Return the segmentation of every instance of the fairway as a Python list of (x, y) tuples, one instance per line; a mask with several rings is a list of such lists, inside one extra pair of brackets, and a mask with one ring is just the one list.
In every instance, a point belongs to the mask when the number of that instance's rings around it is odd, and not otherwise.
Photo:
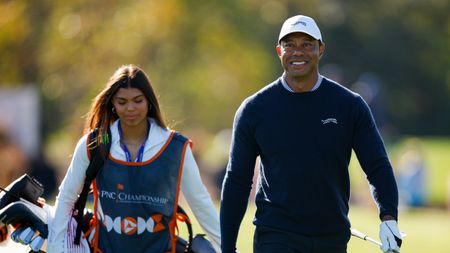
[[(405, 232), (407, 235), (404, 239), (402, 247), (402, 252), (411, 253), (443, 253), (450, 249), (450, 212), (445, 210), (429, 209), (419, 209), (400, 213), (399, 227), (401, 231)], [(378, 240), (379, 225), (376, 210), (372, 208), (365, 208), (352, 206), (350, 210), (350, 217), (353, 226), (361, 231)], [(363, 253), (381, 252), (376, 246), (357, 238), (352, 237), (349, 244), (349, 253)]]
[[(414, 211), (400, 212), (399, 229), (407, 234), (402, 247), (402, 252), (411, 253), (442, 253), (447, 252), (450, 248), (450, 212), (446, 210), (428, 209), (419, 209)], [(351, 206), (349, 215), (353, 226), (378, 241), (379, 224), (376, 209), (369, 207)], [(254, 206), (250, 205), (247, 211), (241, 226), (238, 241), (238, 250), (242, 253), (249, 253), (254, 252), (252, 248), (254, 227), (251, 221), (255, 210)], [(348, 253), (380, 253), (381, 251), (377, 246), (357, 238), (352, 237), (348, 245)], [(192, 213), (188, 210), (189, 215), (194, 222), (194, 233), (201, 233), (198, 223), (194, 219)], [(186, 238), (186, 231), (184, 231), (184, 225), (180, 225), (182, 237)]]

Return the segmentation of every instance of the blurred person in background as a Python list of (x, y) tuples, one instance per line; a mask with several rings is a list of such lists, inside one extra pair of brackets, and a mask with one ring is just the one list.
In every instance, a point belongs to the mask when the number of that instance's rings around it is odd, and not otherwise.
[[(11, 140), (8, 130), (4, 127), (0, 127), (0, 187), (4, 188), (10, 184), (10, 182), (14, 180), (26, 172), (27, 161), (26, 156), (22, 149)], [(14, 243), (9, 240), (9, 234), (14, 230), (9, 226), (0, 222), (0, 251), (5, 250), (13, 251), (18, 250), (16, 251), (27, 249), (22, 245)]]
[(399, 165), (398, 180), (401, 204), (403, 204), (409, 207), (420, 207), (425, 205), (427, 200), (426, 183), (426, 167), (420, 142), (418, 139), (409, 139), (406, 143), (405, 149), (400, 158)]
[(48, 160), (44, 152), (42, 147), (36, 156), (33, 157), (30, 161), (29, 171), (29, 175), (37, 179), (41, 183), (45, 186), (43, 195), (42, 197), (46, 199), (53, 198), (55, 193), (57, 189), (57, 179), (56, 170)]
[(17, 178), (26, 172), (27, 164), (27, 158), (25, 154), (21, 148), (13, 142), (10, 137), (7, 130), (4, 128), (0, 127), (0, 187), (5, 187), (13, 180)]
[[(200, 178), (199, 170), (192, 154), (190, 140), (167, 127), (162, 115), (157, 97), (146, 74), (138, 66), (127, 65), (119, 68), (112, 76), (102, 91), (98, 94), (93, 103), (86, 122), (85, 135), (79, 140), (66, 175), (59, 188), (54, 219), (52, 223), (47, 249), (47, 253), (62, 253), (64, 248), (64, 238), (68, 231), (68, 224), (73, 214), (73, 208), (85, 180), (85, 174), (90, 159), (86, 147), (93, 141), (88, 139), (90, 130), (99, 129), (98, 143), (103, 143), (102, 137), (110, 130), (111, 149), (108, 158), (94, 181), (94, 217), (91, 224), (95, 227), (91, 247), (94, 252), (100, 251), (109, 253), (120, 252), (144, 252), (151, 253), (174, 252), (174, 220), (180, 188), (201, 226), (212, 242), (216, 249), (220, 249), (220, 232), (218, 216), (210, 196)], [(147, 223), (143, 232), (134, 222), (144, 219)], [(117, 228), (116, 223), (119, 218), (123, 228)], [(148, 226), (153, 220), (155, 226)]]
[(397, 226), (398, 212), (398, 191), (392, 168), (382, 140), (368, 105), (361, 96), (319, 73), (319, 61), (325, 51), (325, 44), (316, 22), (310, 17), (299, 15), (286, 20), (281, 29), (276, 50), (284, 70), (282, 76), (245, 100), (237, 110), (234, 121), (232, 141), (227, 171), (223, 184), (220, 217), (221, 221), (222, 253), (235, 252), (239, 228), (247, 207), (256, 158), (260, 157), (259, 181), (257, 186), (254, 242), (254, 252), (259, 253), (281, 252), (286, 253), (345, 253), (351, 234), (349, 217), (350, 182), (348, 168), (353, 148), (369, 182), (374, 198), (379, 208), (381, 248), (383, 252), (400, 252), (401, 236)]

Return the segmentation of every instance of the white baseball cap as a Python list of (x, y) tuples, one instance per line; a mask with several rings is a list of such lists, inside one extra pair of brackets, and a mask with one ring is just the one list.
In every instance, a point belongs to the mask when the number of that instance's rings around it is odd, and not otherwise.
[(279, 35), (278, 44), (281, 40), (281, 39), (287, 35), (292, 33), (299, 32), (307, 34), (317, 40), (323, 41), (322, 38), (321, 33), (315, 21), (310, 17), (302, 15), (298, 15), (288, 18), (283, 24)]

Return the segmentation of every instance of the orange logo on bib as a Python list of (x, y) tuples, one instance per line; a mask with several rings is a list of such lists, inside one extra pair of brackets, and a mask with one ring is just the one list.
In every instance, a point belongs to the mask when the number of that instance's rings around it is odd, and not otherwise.
[(135, 219), (131, 217), (125, 217), (122, 221), (121, 228), (122, 226), (122, 232), (128, 235), (135, 234), (137, 230), (137, 223)]
[(141, 217), (134, 218), (132, 217), (127, 217), (121, 218), (120, 216), (114, 218), (114, 219), (107, 215), (104, 216), (103, 224), (106, 228), (108, 232), (114, 232), (118, 234), (131, 235), (136, 235), (134, 234), (140, 235), (146, 231), (152, 233), (160, 232), (166, 229), (166, 227), (163, 223), (163, 214), (155, 214), (150, 217), (147, 220)]

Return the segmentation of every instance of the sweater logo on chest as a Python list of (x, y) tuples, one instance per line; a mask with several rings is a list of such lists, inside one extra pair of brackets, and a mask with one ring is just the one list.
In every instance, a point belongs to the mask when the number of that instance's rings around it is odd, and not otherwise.
[(333, 118), (326, 118), (328, 119), (321, 120), (321, 121), (323, 125), (331, 123), (338, 124), (338, 123), (337, 119)]

